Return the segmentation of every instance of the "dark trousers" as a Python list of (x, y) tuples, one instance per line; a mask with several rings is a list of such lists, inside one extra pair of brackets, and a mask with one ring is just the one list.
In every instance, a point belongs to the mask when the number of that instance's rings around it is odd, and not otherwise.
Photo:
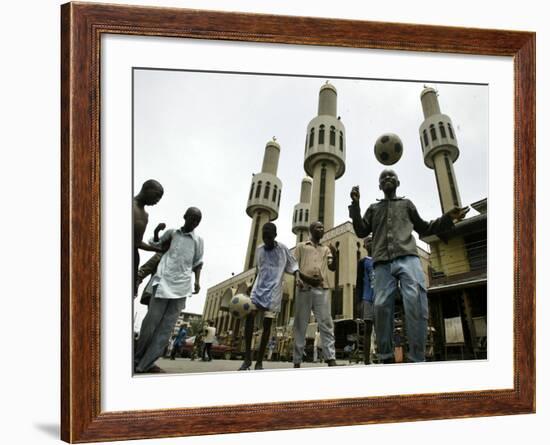
[(171, 355), (171, 359), (175, 359), (176, 355), (179, 353), (180, 349), (181, 346), (178, 344), (174, 344), (172, 348)]
[[(202, 359), (205, 360), (211, 361), (212, 360), (212, 356), (211, 351), (212, 343), (205, 343), (203, 351)], [(205, 357), (208, 356), (208, 359)]]

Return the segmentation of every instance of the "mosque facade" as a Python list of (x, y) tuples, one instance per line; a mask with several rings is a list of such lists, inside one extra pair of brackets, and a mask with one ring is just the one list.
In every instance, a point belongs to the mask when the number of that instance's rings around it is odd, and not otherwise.
[[(430, 304), (430, 338), (431, 356), (440, 359), (461, 357), (456, 355), (461, 351), (462, 358), (477, 358), (483, 355), (479, 337), (486, 334), (486, 199), (478, 202), (478, 215), (458, 223), (453, 231), (442, 239), (435, 236), (423, 240), (430, 246), (429, 252), (418, 247), (418, 253), (424, 270)], [(317, 115), (307, 124), (304, 152), (304, 169), (306, 176), (302, 179), (299, 200), (292, 212), (292, 229), (298, 243), (308, 239), (310, 222), (321, 221), (326, 228), (322, 243), (332, 243), (337, 251), (338, 269), (330, 274), (331, 284), (331, 312), (334, 320), (357, 319), (355, 290), (357, 262), (366, 255), (362, 239), (357, 238), (349, 221), (334, 225), (335, 183), (345, 172), (346, 150), (345, 126), (337, 112), (337, 89), (328, 82), (320, 87)], [(252, 220), (243, 271), (209, 288), (203, 312), (203, 320), (212, 320), (222, 341), (236, 345), (242, 337), (243, 323), (229, 313), (228, 309), (232, 296), (246, 292), (254, 279), (256, 259), (254, 255), (257, 246), (261, 244), (261, 227), (267, 222), (277, 220), (283, 184), (277, 176), (278, 164), (281, 146), (273, 140), (266, 143), (261, 171), (252, 176), (246, 211)], [(434, 171), (442, 211), (446, 212), (453, 207), (462, 205), (453, 166), (459, 154), (458, 144), (451, 119), (440, 112), (437, 91), (427, 87), (420, 93), (424, 118), (419, 130), (425, 165)], [(295, 278), (285, 274), (281, 310), (272, 330), (279, 338), (281, 346), (291, 337), (294, 310)], [(449, 341), (456, 341), (454, 350)], [(455, 337), (448, 333), (452, 329)]]

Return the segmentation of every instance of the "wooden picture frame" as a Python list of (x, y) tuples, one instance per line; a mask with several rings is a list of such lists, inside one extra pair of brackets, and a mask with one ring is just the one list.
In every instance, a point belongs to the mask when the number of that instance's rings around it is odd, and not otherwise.
[[(61, 382), (61, 437), (69, 443), (84, 442), (349, 425), (389, 422), (529, 413), (535, 412), (535, 34), (528, 32), (460, 28), (329, 19), (96, 4), (69, 3), (61, 6), (61, 111), (61, 171), (62, 233), (61, 256), (62, 369)], [(365, 48), (485, 55), (512, 56), (514, 61), (514, 95), (515, 99), (514, 148), (514, 382), (513, 389), (307, 401), (124, 412), (102, 412), (100, 402), (100, 127), (100, 37), (105, 33), (116, 34)]]

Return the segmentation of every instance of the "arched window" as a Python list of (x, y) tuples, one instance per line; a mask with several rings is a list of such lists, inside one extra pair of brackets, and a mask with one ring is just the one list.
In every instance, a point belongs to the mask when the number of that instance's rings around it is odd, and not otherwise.
[(299, 221), (302, 222), (303, 220), (303, 209), (300, 209), (299, 212)]
[(423, 130), (424, 146), (427, 147), (428, 147), (429, 142), (428, 138), (427, 131), (426, 129)]
[(320, 125), (319, 134), (319, 144), (324, 144), (324, 141), (325, 129), (324, 125)]
[(261, 194), (261, 191), (262, 181), (258, 181), (256, 189), (255, 198), (259, 198)]
[(440, 133), (442, 138), (447, 138), (445, 128), (443, 122), (439, 122), (439, 127)]
[(265, 187), (263, 198), (265, 199), (269, 199), (270, 187), (270, 182), (266, 182), (266, 189)]
[(335, 128), (336, 127), (332, 126), (330, 128), (330, 138), (329, 142), (331, 146), (335, 146), (336, 144), (336, 135)]
[(249, 196), (249, 200), (252, 199), (254, 188), (254, 183), (252, 183)]
[(279, 189), (278, 201), (277, 205), (280, 206), (281, 195), (281, 191), (282, 189), (283, 188)]
[(343, 132), (340, 131), (339, 138), (339, 150), (343, 152), (344, 147)]
[(314, 143), (314, 135), (315, 130), (312, 126), (310, 133), (309, 140), (309, 148), (313, 147)]
[(448, 127), (449, 133), (451, 138), (454, 139), (454, 136), (451, 124), (449, 123), (448, 122)]
[(276, 203), (277, 193), (278, 188), (276, 184), (274, 186), (272, 197), (272, 201)]
[(305, 145), (305, 149), (304, 153), (307, 153), (308, 145), (308, 138), (306, 133)]
[(309, 211), (307, 208), (305, 211), (305, 222), (308, 222), (309, 216)]
[(298, 222), (297, 221), (298, 210), (295, 210), (294, 215), (294, 223)]
[(437, 136), (434, 125), (430, 125), (430, 132), (432, 141), (433, 141), (437, 140)]

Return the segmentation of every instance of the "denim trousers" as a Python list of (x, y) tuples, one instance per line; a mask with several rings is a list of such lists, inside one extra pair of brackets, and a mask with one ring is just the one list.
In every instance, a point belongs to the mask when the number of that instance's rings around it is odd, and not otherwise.
[(403, 302), (405, 317), (405, 327), (409, 346), (407, 356), (410, 361), (415, 362), (425, 361), (425, 350), (427, 337), (428, 311), (428, 303), (424, 275), (419, 258), (411, 255), (395, 258), (392, 262), (375, 264), (374, 282), (375, 300), (374, 305), (375, 327), (378, 358), (382, 360), (393, 357), (394, 351), (393, 339), (394, 321), (394, 312), (396, 293), (400, 292)]
[(324, 359), (329, 360), (335, 359), (335, 349), (334, 326), (330, 311), (329, 290), (320, 288), (311, 288), (309, 289), (298, 289), (295, 299), (294, 340), (293, 362), (296, 364), (302, 362), (306, 339), (306, 332), (309, 322), (311, 310), (313, 311), (319, 330)]
[(160, 358), (169, 341), (174, 327), (181, 312), (185, 307), (186, 298), (171, 299), (157, 298), (154, 296), (157, 288), (155, 285), (148, 309), (148, 311), (142, 323), (139, 336), (134, 353), (134, 364), (136, 372), (145, 372), (154, 365), (155, 361)]

